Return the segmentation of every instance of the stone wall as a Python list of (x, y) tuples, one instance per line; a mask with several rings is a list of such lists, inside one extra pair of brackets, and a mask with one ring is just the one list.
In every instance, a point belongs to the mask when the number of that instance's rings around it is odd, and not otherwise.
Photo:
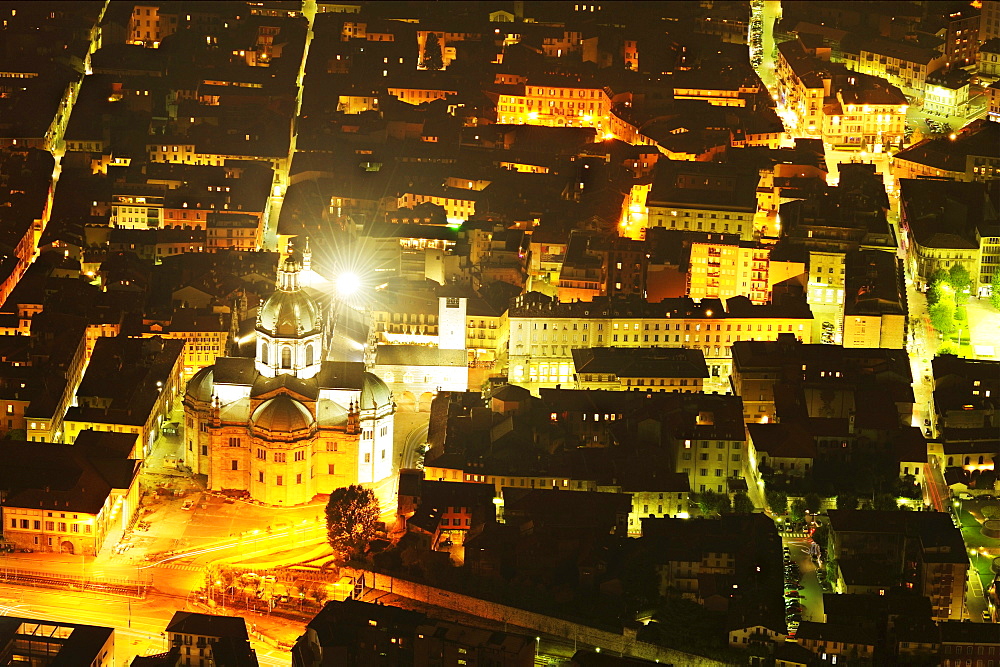
[(685, 667), (711, 667), (735, 664), (675, 650), (636, 640), (634, 630), (626, 628), (622, 634), (618, 634), (545, 615), (382, 574), (342, 567), (341, 574), (363, 579), (366, 588), (389, 592), (417, 601), (499, 622), (505, 623), (587, 645), (598, 647), (603, 651)]

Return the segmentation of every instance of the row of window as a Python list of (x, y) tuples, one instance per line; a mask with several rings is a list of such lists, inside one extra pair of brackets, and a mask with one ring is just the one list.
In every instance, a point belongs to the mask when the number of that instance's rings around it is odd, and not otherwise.
[[(67, 533), (83, 533), (88, 534), (92, 533), (92, 527), (89, 523), (85, 524), (47, 521), (44, 521), (44, 531)], [(36, 520), (10, 518), (10, 529), (33, 530), (42, 530), (42, 521)], [(81, 525), (84, 527), (81, 532)]]

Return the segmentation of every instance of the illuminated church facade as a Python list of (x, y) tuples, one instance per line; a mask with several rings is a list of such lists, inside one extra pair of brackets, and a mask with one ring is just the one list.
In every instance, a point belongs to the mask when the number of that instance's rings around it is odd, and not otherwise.
[(329, 318), (324, 318), (317, 303), (302, 284), (303, 265), (290, 256), (283, 259), (278, 270), (277, 289), (258, 309), (255, 326), (255, 357), (222, 357), (190, 378), (185, 395), (185, 462), (195, 473), (206, 476), (209, 490), (246, 493), (252, 499), (268, 505), (291, 506), (310, 502), (317, 494), (327, 494), (336, 488), (358, 483), (374, 489), (384, 506), (389, 500), (386, 490), (392, 487), (394, 402), (390, 390), (378, 377), (366, 371), (363, 361), (335, 361), (330, 358)]

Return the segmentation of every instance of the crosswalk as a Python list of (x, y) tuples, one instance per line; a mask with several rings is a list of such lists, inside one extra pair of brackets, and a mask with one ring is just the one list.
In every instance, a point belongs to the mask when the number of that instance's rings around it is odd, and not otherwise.
[(804, 538), (808, 536), (808, 533), (805, 531), (781, 531), (780, 534), (781, 537), (790, 538)]
[(190, 564), (170, 562), (157, 565), (156, 568), (162, 568), (179, 570), (193, 572), (199, 572), (204, 570), (204, 567)]

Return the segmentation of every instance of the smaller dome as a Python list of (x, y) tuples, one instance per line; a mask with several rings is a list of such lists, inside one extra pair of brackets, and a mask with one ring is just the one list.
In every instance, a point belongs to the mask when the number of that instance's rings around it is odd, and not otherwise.
[(191, 399), (207, 403), (212, 401), (214, 390), (214, 365), (210, 365), (196, 372), (187, 383), (185, 395)]
[(253, 426), (273, 432), (282, 432), (286, 433), (310, 428), (314, 421), (313, 416), (305, 405), (285, 394), (281, 394), (260, 404), (251, 416), (251, 422)]
[(371, 410), (382, 407), (392, 402), (392, 397), (391, 392), (385, 383), (375, 375), (366, 371), (363, 375), (362, 389), (359, 404), (360, 410)]
[(264, 303), (258, 311), (257, 330), (276, 337), (287, 336), (293, 337), (312, 334), (320, 330), (321, 323), (320, 312), (315, 302), (305, 292), (276, 290)]

